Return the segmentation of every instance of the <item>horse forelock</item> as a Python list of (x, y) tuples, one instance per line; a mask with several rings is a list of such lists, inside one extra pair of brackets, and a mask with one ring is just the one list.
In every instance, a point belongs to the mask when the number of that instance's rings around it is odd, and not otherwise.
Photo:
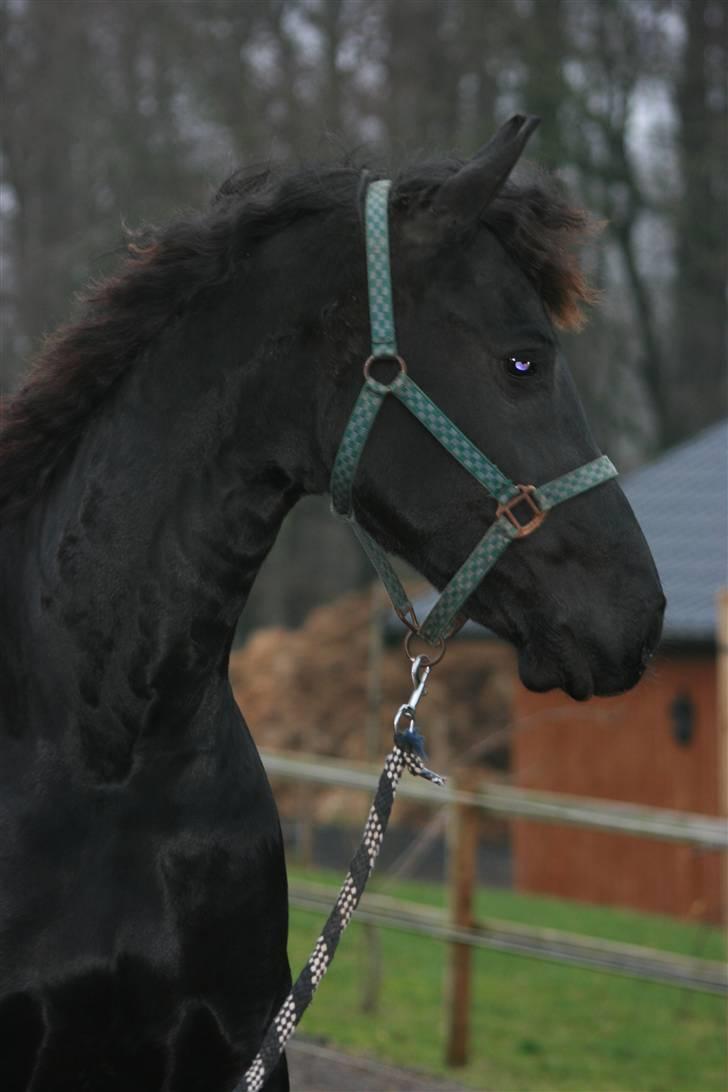
[(581, 266), (580, 248), (603, 229), (604, 222), (595, 218), (586, 210), (569, 202), (562, 184), (557, 178), (530, 164), (517, 171), (515, 181), (507, 185), (486, 213), (486, 220), (534, 285), (556, 326), (566, 330), (579, 330), (586, 322), (583, 306), (596, 302), (599, 294), (590, 283)]

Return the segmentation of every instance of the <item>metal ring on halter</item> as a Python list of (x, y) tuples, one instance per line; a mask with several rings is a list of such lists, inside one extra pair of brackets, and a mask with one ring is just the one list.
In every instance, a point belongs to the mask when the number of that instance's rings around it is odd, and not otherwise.
[[(424, 654), (419, 657), (423, 666), (428, 667), (432, 667), (441, 661), (445, 654), (446, 650), (446, 639), (442, 637), (438, 639), (437, 643), (429, 646), (435, 649), (435, 655), (431, 656)], [(410, 644), (413, 637), (419, 637), (425, 644), (431, 644), (414, 631), (409, 631), (406, 636), (404, 643), (405, 653), (412, 664), (419, 658), (410, 652)]]
[[(381, 354), (375, 355), (373, 354), (368, 357), (363, 366), (363, 371), (366, 382), (381, 393), (389, 392), (403, 377), (407, 375), (407, 365), (403, 358), (397, 354)], [(388, 383), (384, 383), (376, 379), (370, 374), (372, 365), (379, 362), (393, 362), (397, 364), (399, 368), (399, 373)]]

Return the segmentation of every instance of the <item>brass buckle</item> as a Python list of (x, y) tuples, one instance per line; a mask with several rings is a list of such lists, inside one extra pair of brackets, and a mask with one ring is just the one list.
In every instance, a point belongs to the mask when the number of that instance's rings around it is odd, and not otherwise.
[[(496, 519), (504, 515), (517, 530), (516, 538), (523, 538), (529, 535), (542, 524), (548, 512), (541, 509), (534, 497), (536, 486), (517, 484), (518, 494), (504, 504), (500, 503), (497, 508)], [(522, 503), (526, 503), (533, 514), (531, 519), (525, 523), (521, 523), (512, 508)]]
[(395, 607), (395, 612), (400, 620), (407, 628), (411, 632), (417, 634), (419, 630), (419, 625), (415, 611), (411, 604), (403, 610)]

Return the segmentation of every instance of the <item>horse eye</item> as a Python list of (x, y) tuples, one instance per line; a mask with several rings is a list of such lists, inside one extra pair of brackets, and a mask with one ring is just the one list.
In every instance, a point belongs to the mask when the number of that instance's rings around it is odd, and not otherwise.
[(504, 363), (509, 374), (518, 377), (534, 374), (535, 368), (535, 364), (523, 355), (514, 355), (505, 358)]

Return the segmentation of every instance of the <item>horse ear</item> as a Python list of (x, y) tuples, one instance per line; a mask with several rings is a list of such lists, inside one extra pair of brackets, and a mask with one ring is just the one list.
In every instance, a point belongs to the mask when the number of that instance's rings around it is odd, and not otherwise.
[(484, 209), (502, 187), (519, 158), (529, 138), (540, 122), (541, 118), (531, 115), (515, 115), (502, 125), (490, 141), (479, 150), (471, 160), (439, 188), (433, 203), (434, 211), (444, 214), (464, 226), (475, 222)]

